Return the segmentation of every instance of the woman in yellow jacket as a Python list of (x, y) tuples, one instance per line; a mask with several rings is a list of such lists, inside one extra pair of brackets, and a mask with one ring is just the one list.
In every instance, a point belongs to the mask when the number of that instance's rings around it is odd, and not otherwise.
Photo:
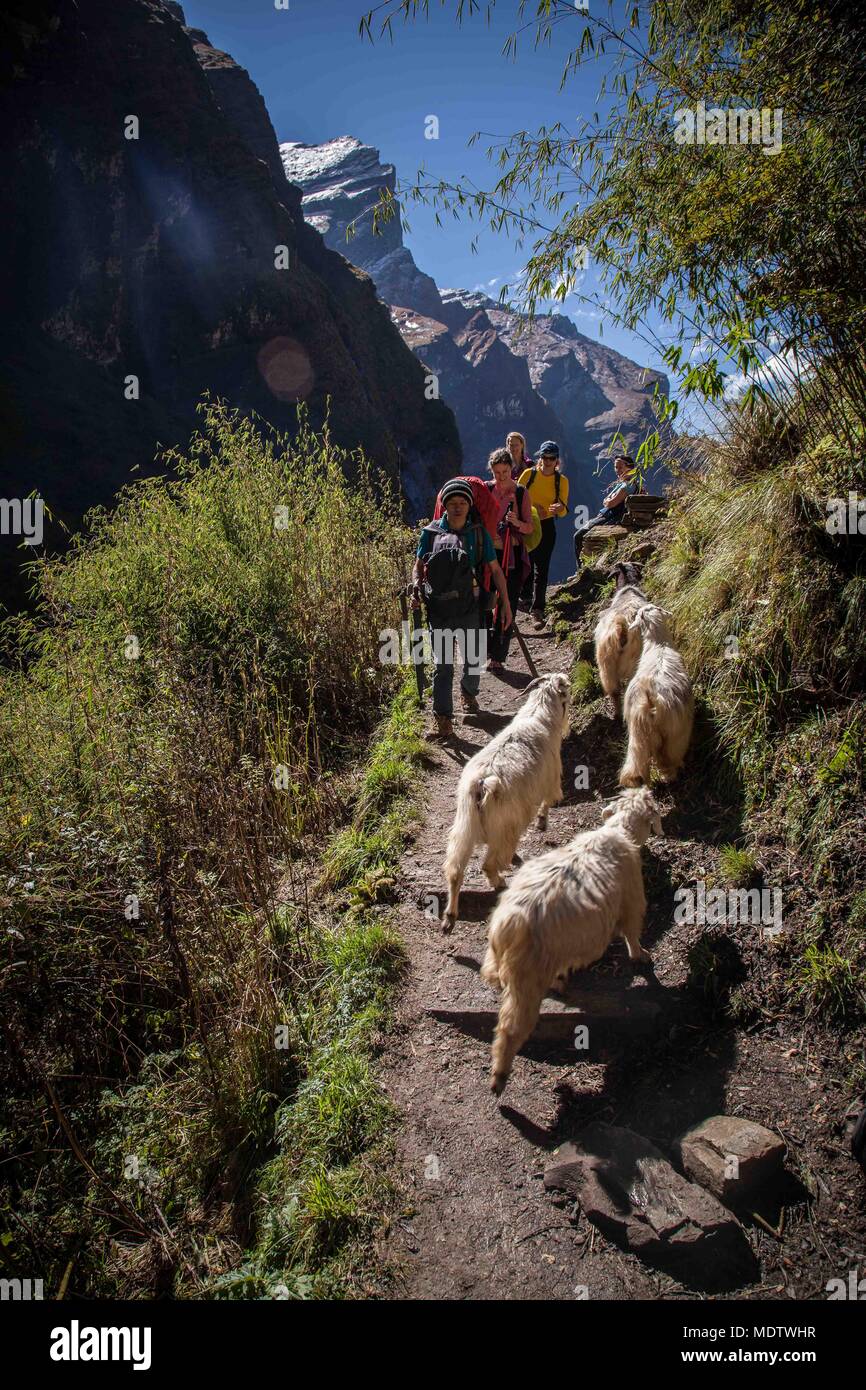
[(537, 626), (543, 626), (545, 621), (545, 609), (549, 570), (556, 537), (555, 527), (556, 519), (568, 513), (568, 479), (558, 470), (559, 448), (555, 441), (545, 441), (538, 452), (538, 465), (525, 470), (518, 479), (519, 484), (526, 488), (532, 506), (536, 507), (541, 523), (541, 539), (529, 556), (532, 569), (521, 596), (523, 602), (531, 608), (533, 618)]

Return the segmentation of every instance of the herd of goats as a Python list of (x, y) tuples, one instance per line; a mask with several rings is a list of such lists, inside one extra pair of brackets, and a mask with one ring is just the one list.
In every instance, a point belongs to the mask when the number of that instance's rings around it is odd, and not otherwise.
[(469, 859), (478, 845), (488, 848), (482, 867), (494, 890), (504, 889), (491, 916), (482, 978), (502, 994), (492, 1051), (491, 1090), (499, 1096), (506, 1085), (516, 1054), (533, 1030), (547, 989), (564, 983), (569, 971), (585, 968), (601, 958), (614, 936), (624, 937), (631, 961), (652, 961), (640, 944), (646, 907), (639, 851), (650, 836), (662, 834), (660, 812), (649, 785), (652, 764), (663, 782), (676, 778), (691, 739), (694, 716), (693, 690), (681, 656), (671, 641), (667, 612), (650, 602), (639, 586), (640, 569), (624, 562), (615, 567), (616, 589), (595, 630), (595, 651), (602, 686), (626, 724), (629, 746), (618, 780), (624, 791), (602, 811), (602, 825), (522, 864), (506, 888), (502, 874), (512, 863), (520, 838), (535, 815), (539, 829), (546, 830), (548, 809), (562, 798), (561, 744), (568, 725), (570, 682), (564, 673), (547, 674), (530, 683), (529, 697), (511, 722), (466, 764), (458, 784), (456, 816), (450, 833), (444, 868), (449, 892), (443, 927), (449, 933), (456, 922), (460, 889)]

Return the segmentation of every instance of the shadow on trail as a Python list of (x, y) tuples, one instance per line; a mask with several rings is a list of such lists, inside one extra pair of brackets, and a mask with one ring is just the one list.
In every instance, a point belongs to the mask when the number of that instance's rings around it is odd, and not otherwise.
[(518, 690), (525, 688), (533, 677), (527, 672), (507, 668), (488, 670), (487, 674), (493, 679), (500, 681), (505, 685)]

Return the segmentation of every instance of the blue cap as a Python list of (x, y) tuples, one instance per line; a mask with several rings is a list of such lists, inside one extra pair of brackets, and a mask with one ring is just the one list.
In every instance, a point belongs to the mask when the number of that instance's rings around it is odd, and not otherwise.
[(558, 444), (555, 441), (549, 440), (541, 444), (537, 452), (539, 456), (547, 455), (551, 455), (557, 458), (561, 455)]

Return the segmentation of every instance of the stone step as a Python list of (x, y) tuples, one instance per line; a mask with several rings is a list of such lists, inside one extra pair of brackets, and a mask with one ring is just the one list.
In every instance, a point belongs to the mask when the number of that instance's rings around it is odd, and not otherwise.
[(560, 1190), (577, 1199), (586, 1218), (618, 1246), (632, 1251), (650, 1265), (670, 1273), (690, 1287), (715, 1292), (739, 1288), (760, 1276), (758, 1263), (740, 1223), (711, 1193), (679, 1174), (649, 1139), (627, 1128), (594, 1122), (581, 1131), (576, 1141), (563, 1144), (548, 1160), (544, 1175), (544, 1188)]
[[(608, 1044), (616, 1038), (655, 1034), (661, 1025), (664, 1012), (658, 998), (643, 998), (647, 990), (589, 993), (583, 998), (572, 990), (567, 1005), (546, 998), (529, 1042), (575, 1045), (575, 1029), (586, 1027), (584, 1055), (592, 1056), (597, 1046)], [(498, 1016), (497, 1007), (454, 1008), (445, 1003), (436, 1003), (425, 1010), (429, 1017), (485, 1042), (492, 1040)]]
[[(460, 891), (458, 921), (484, 922), (492, 911), (498, 896), (497, 892), (491, 889), (464, 887)], [(417, 904), (430, 915), (435, 904), (435, 918), (441, 919), (447, 899), (447, 892), (441, 881), (437, 884), (425, 886), (418, 894)]]
[[(593, 1027), (612, 1027), (632, 1033), (654, 1033), (662, 1018), (662, 1007), (658, 999), (643, 999), (646, 990), (609, 991), (582, 995), (577, 991), (570, 991), (568, 1004), (560, 1004), (554, 999), (546, 998), (531, 1036), (551, 1043), (570, 1039), (579, 1023)], [(433, 1004), (426, 1011), (431, 1018), (465, 1031), (474, 1031), (477, 1035), (492, 1038), (499, 1012), (496, 1008), (455, 1009), (445, 1004)]]

